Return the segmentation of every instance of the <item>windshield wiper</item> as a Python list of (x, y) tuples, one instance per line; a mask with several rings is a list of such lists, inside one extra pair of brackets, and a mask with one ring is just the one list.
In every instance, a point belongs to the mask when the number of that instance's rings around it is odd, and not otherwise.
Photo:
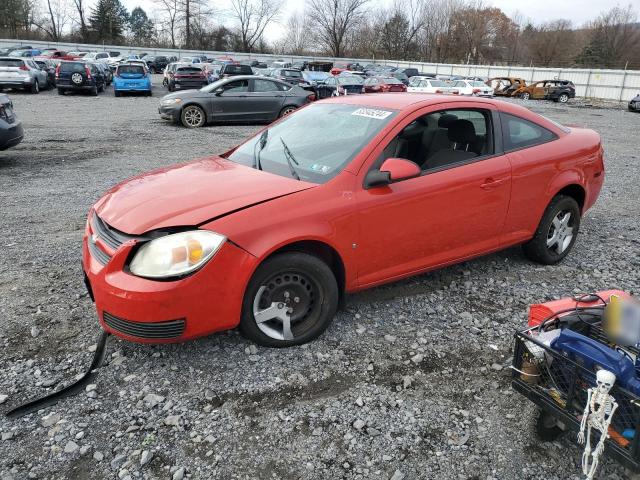
[[(260, 157), (261, 152), (264, 148), (267, 142), (269, 129), (265, 129), (261, 135), (258, 142), (254, 146), (254, 151), (252, 168), (255, 168), (259, 170), (262, 170), (261, 166)], [(259, 144), (260, 148), (256, 154), (256, 148)]]
[(295, 179), (300, 180), (300, 177), (295, 168), (292, 164), (300, 165), (295, 159), (291, 152), (282, 138), (280, 136), (280, 140), (283, 146), (283, 150), (285, 155), (285, 158), (290, 169), (292, 175)]

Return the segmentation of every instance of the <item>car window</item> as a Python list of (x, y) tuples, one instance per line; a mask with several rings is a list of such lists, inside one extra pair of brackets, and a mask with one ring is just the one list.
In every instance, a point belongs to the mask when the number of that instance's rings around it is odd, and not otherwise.
[(20, 67), (23, 65), (23, 61), (19, 59), (0, 59), (0, 67)]
[(267, 92), (280, 91), (277, 84), (273, 81), (260, 79), (255, 79), (253, 82), (253, 92)]
[(337, 83), (341, 85), (361, 85), (365, 82), (359, 77), (354, 75), (350, 75), (348, 76), (340, 77), (337, 79)]
[(67, 73), (72, 72), (84, 72), (85, 70), (85, 65), (81, 63), (63, 62), (60, 65), (60, 71), (63, 72)]
[[(357, 105), (326, 103), (314, 103), (292, 114), (246, 142), (231, 153), (228, 158), (233, 161), (244, 165), (253, 166), (255, 159), (254, 154), (259, 146), (261, 136), (266, 134), (264, 147), (260, 153), (261, 166), (263, 170), (286, 177), (293, 177), (287, 159), (293, 157), (295, 170), (302, 180), (320, 184), (328, 181), (340, 173), (362, 150), (397, 114), (396, 110), (364, 107)], [(326, 138), (332, 138), (332, 142), (327, 143)], [(285, 152), (283, 141), (290, 155)]]
[(99, 59), (105, 58), (109, 58), (109, 55), (107, 53), (104, 53), (96, 55), (96, 58)]
[(283, 70), (283, 75), (287, 77), (297, 78), (301, 78), (302, 77), (302, 73), (300, 71), (296, 70)]
[(545, 128), (533, 122), (509, 114), (501, 113), (504, 149), (510, 151), (529, 147), (545, 143), (557, 139), (556, 134)]
[(249, 80), (238, 80), (227, 83), (222, 86), (225, 93), (236, 93), (247, 92), (249, 89)]
[(494, 154), (494, 145), (492, 131), (491, 115), (488, 110), (480, 109), (453, 109), (433, 112), (418, 118), (406, 125), (404, 129), (386, 145), (382, 153), (375, 162), (373, 168), (378, 168), (386, 158), (402, 158), (412, 161), (418, 165), (425, 174), (462, 165)]
[(124, 74), (122, 73), (133, 74), (144, 74), (144, 69), (142, 66), (136, 65), (122, 65), (118, 67), (118, 74)]
[(250, 67), (243, 65), (226, 65), (224, 69), (224, 73), (229, 74), (251, 74), (252, 72), (250, 68)]
[(327, 85), (335, 85), (337, 81), (334, 77), (326, 79), (324, 83)]

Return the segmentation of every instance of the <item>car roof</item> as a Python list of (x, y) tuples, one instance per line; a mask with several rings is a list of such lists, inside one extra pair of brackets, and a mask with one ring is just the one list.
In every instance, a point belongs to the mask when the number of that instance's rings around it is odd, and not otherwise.
[[(470, 101), (468, 97), (461, 97), (457, 95), (430, 94), (424, 93), (398, 94), (400, 93), (378, 93), (369, 95), (358, 95), (334, 97), (327, 99), (321, 101), (324, 102), (343, 103), (348, 104), (387, 108), (398, 110), (410, 109), (443, 103), (453, 104), (454, 103), (467, 103)], [(525, 108), (515, 104), (494, 99), (487, 99), (479, 97), (473, 97), (473, 103), (484, 104), (495, 106), (500, 106), (501, 110), (522, 110), (530, 112)]]

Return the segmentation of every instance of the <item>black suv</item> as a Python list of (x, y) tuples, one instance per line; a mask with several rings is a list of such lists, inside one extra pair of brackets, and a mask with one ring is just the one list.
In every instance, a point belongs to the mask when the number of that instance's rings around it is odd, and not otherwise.
[(253, 75), (253, 69), (248, 65), (242, 64), (228, 63), (223, 65), (219, 73), (219, 78), (223, 78), (228, 77), (242, 75)]
[(87, 91), (96, 96), (105, 89), (105, 77), (101, 70), (95, 64), (78, 61), (63, 61), (58, 66), (56, 72), (56, 84), (59, 94), (62, 95), (68, 91)]
[(169, 62), (168, 57), (164, 56), (151, 56), (147, 55), (142, 59), (146, 62), (149, 69), (152, 74), (157, 73), (161, 73), (167, 66)]
[(548, 91), (547, 98), (556, 102), (565, 103), (571, 98), (575, 98), (575, 86), (572, 81), (564, 80), (552, 80), (547, 82)]

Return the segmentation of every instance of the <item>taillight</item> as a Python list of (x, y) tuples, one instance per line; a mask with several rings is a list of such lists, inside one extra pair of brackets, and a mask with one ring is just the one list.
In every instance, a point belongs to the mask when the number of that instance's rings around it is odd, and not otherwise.
[(442, 90), (438, 89), (434, 92), (437, 94), (442, 94), (443, 92)]
[(30, 69), (25, 65), (27, 64), (24, 64), (20, 66), (19, 69), (24, 71), (28, 71)]
[(340, 85), (337, 89), (337, 90), (339, 94), (343, 94), (345, 93), (345, 89), (341, 86)]
[(315, 101), (316, 97), (315, 94), (312, 93), (307, 96), (308, 101), (310, 102)]
[(475, 93), (479, 93), (482, 91), (478, 88), (474, 88), (472, 91), (472, 93), (477, 94)]
[(90, 71), (88, 67), (86, 65), (85, 67), (85, 72), (88, 80), (91, 80), (92, 79)]
[(60, 65), (57, 65), (55, 71), (55, 76), (57, 80), (59, 77), (60, 69)]

